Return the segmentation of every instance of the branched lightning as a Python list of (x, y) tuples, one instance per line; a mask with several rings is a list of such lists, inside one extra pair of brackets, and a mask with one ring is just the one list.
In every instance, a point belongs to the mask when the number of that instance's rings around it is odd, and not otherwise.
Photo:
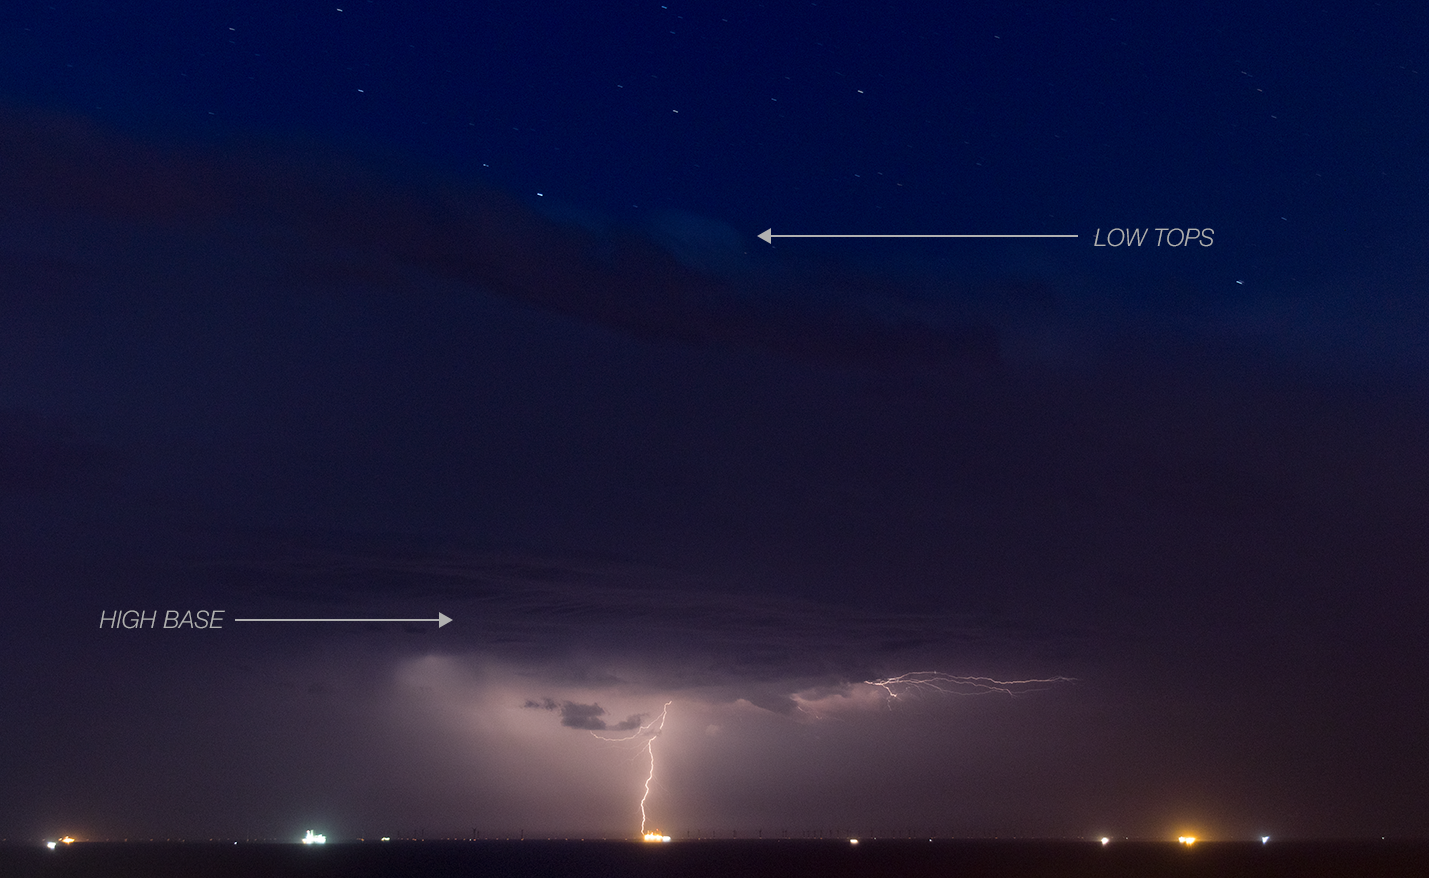
[(646, 747), (650, 762), (650, 768), (644, 786), (644, 791), (640, 801), (641, 821), (641, 830), (642, 838), (646, 833), (646, 815), (645, 804), (650, 792), (650, 785), (653, 780), (655, 769), (655, 762), (653, 748), (655, 737), (662, 731), (670, 702), (666, 702), (662, 709), (658, 722), (658, 726), (651, 734), (647, 742)]
[[(917, 694), (964, 695), (1002, 694), (1011, 697), (1046, 690), (1058, 684), (1075, 682), (1075, 678), (1062, 676), (1013, 680), (1001, 680), (984, 676), (962, 676), (933, 671), (916, 671), (893, 676), (863, 681), (864, 685), (880, 688), (888, 698), (888, 707), (892, 708), (892, 700)], [(658, 715), (624, 736), (612, 737), (592, 730), (590, 734), (599, 740), (612, 743), (639, 741), (638, 750), (643, 750), (649, 764), (638, 805), (640, 816), (640, 837), (646, 841), (670, 841), (661, 832), (647, 829), (649, 821), (647, 806), (655, 776), (656, 764), (654, 749), (655, 740), (663, 731), (672, 701), (666, 701)]]
[(663, 730), (669, 706), (673, 702), (667, 701), (658, 717), (640, 726), (638, 730), (627, 736), (619, 738), (613, 738), (590, 732), (593, 736), (601, 740), (616, 743), (630, 741), (643, 736), (647, 738), (644, 748), (649, 759), (649, 770), (644, 783), (643, 793), (639, 803), (641, 818), (640, 836), (650, 841), (652, 835), (658, 838), (659, 833), (648, 833), (646, 829), (647, 817), (646, 806), (655, 772), (655, 761), (653, 746), (655, 739)]
[(1012, 696), (1046, 689), (1058, 683), (1073, 682), (1074, 678), (1060, 676), (1048, 678), (1005, 681), (981, 676), (958, 676), (929, 671), (908, 673), (892, 677), (866, 681), (865, 684), (882, 688), (890, 698), (897, 698), (902, 694), (918, 692), (932, 692), (961, 695), (999, 693)]

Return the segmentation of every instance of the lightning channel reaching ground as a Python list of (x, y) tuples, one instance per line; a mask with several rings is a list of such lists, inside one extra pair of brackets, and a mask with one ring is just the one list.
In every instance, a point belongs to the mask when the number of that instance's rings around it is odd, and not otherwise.
[[(963, 676), (934, 671), (916, 671), (889, 677), (863, 681), (865, 685), (882, 689), (888, 698), (890, 710), (894, 699), (915, 694), (969, 695), (1001, 694), (1011, 697), (1048, 689), (1058, 684), (1075, 682), (1075, 678), (1063, 676), (1014, 680), (1001, 680), (984, 676)], [(654, 748), (655, 739), (662, 733), (672, 701), (666, 701), (658, 715), (628, 735), (621, 737), (611, 737), (591, 731), (592, 736), (606, 742), (621, 743), (644, 739), (642, 748), (650, 762), (639, 801), (640, 821), (640, 837), (646, 841), (668, 841), (669, 837), (647, 829), (648, 819), (647, 805), (656, 771)]]
[(653, 748), (655, 739), (663, 729), (671, 701), (666, 701), (658, 717), (643, 725), (631, 735), (619, 738), (611, 738), (591, 732), (593, 736), (601, 740), (616, 743), (629, 741), (643, 736), (647, 738), (644, 747), (649, 759), (649, 769), (639, 804), (641, 819), (640, 834), (646, 841), (661, 837), (659, 833), (646, 832), (647, 818), (646, 803), (650, 794), (650, 787), (655, 774), (655, 760)]

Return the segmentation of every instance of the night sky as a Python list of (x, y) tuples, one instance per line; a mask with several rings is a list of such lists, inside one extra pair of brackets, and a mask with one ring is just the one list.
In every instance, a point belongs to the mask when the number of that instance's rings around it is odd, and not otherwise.
[[(93, 3), (8, 3), (0, 19), (0, 838), (271, 838), (635, 833), (653, 755), (647, 823), (672, 835), (887, 831), (987, 836), (1423, 836), (1429, 828), (1429, 589), (1429, 19), (1394, 4), (1321, 9), (1299, 4), (592, 4), (489, 2)], [(1078, 238), (758, 239), (773, 234), (1075, 234)], [(169, 611), (224, 610), (221, 629), (163, 628)], [(100, 619), (127, 610), (158, 613), (154, 628), (106, 627)], [(239, 618), (436, 619), (454, 622), (235, 622)], [(1125, 228), (1151, 230), (1142, 246), (1100, 247)], [(1157, 228), (1205, 231), (1182, 247)]]

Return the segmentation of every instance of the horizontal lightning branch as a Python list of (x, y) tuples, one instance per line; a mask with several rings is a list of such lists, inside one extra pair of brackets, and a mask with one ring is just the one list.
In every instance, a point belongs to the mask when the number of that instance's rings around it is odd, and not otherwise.
[(892, 698), (911, 693), (922, 692), (935, 692), (943, 694), (967, 695), (997, 693), (1012, 696), (1047, 689), (1059, 683), (1074, 682), (1075, 678), (1060, 676), (1056, 677), (1006, 681), (980, 676), (958, 676), (935, 672), (913, 672), (892, 677), (863, 681), (868, 685), (880, 687)]

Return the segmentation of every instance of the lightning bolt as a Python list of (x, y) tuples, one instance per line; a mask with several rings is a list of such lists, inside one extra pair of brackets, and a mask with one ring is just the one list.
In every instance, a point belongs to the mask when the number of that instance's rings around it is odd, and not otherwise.
[(647, 737), (644, 747), (649, 760), (649, 770), (643, 786), (643, 793), (639, 802), (641, 818), (640, 836), (646, 840), (662, 840), (659, 832), (647, 832), (646, 828), (647, 820), (646, 803), (648, 799), (655, 772), (655, 758), (653, 748), (654, 740), (663, 730), (669, 707), (673, 701), (666, 701), (658, 717), (643, 725), (631, 735), (619, 738), (613, 738), (590, 732), (593, 736), (601, 740), (616, 743), (631, 741), (643, 736)]
[(1044, 690), (1057, 683), (1074, 682), (1075, 678), (1061, 676), (1046, 678), (1006, 681), (980, 676), (959, 676), (930, 671), (912, 672), (892, 677), (864, 681), (866, 685), (883, 688), (891, 699), (914, 692), (933, 692), (963, 695), (997, 693), (1013, 696), (1029, 692)]
[(646, 744), (646, 748), (649, 758), (650, 768), (644, 786), (644, 792), (640, 801), (641, 823), (641, 834), (643, 838), (646, 834), (646, 812), (645, 805), (650, 792), (650, 785), (653, 780), (655, 769), (655, 759), (653, 749), (654, 740), (663, 729), (668, 709), (671, 703), (667, 701), (663, 707), (658, 721), (658, 725), (651, 734)]

